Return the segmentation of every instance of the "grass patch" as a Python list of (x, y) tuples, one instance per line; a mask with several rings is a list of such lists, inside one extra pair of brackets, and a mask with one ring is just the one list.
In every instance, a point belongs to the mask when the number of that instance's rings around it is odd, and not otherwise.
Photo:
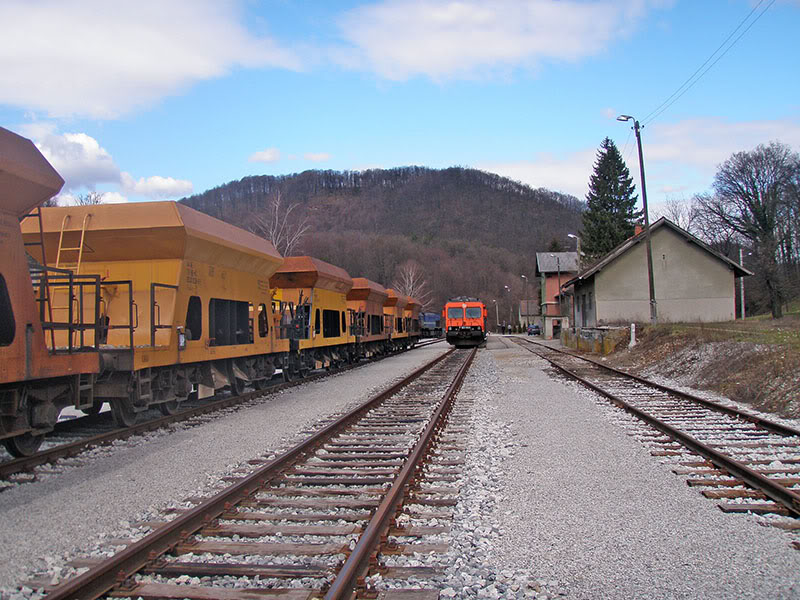
[(675, 380), (678, 384), (719, 393), (733, 400), (749, 404), (759, 410), (793, 418), (800, 418), (800, 318), (790, 315), (783, 319), (766, 321), (757, 319), (713, 324), (669, 324), (637, 327), (637, 346), (632, 349), (622, 349), (608, 358), (612, 363), (646, 376), (656, 374)]

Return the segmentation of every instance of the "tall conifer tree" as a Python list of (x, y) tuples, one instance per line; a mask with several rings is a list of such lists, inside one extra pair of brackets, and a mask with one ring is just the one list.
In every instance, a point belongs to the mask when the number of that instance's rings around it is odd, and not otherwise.
[(601, 145), (590, 181), (590, 188), (586, 197), (588, 208), (583, 214), (582, 249), (590, 257), (599, 257), (607, 253), (634, 234), (636, 221), (643, 213), (635, 210), (638, 196), (634, 194), (634, 187), (630, 174), (618, 149), (612, 140), (605, 138)]

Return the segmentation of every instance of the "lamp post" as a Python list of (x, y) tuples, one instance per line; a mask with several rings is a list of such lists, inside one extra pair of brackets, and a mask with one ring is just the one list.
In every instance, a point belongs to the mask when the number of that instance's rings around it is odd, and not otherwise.
[[(741, 308), (740, 306), (741, 319), (744, 320), (746, 316), (745, 305), (744, 277), (740, 277), (740, 300)], [(739, 251), (740, 266), (744, 269), (743, 260), (743, 251), (740, 246)], [(753, 252), (748, 252), (747, 255), (751, 256)]]
[(496, 332), (499, 333), (500, 326), (499, 317), (499, 309), (497, 300), (496, 299), (492, 301), (495, 305), (496, 311)]
[(576, 241), (577, 265), (579, 273), (581, 268), (581, 240), (580, 236), (574, 234), (568, 233), (567, 237), (575, 239)]
[[(581, 268), (581, 240), (580, 236), (574, 234), (568, 233), (566, 237), (572, 238), (576, 240), (577, 269), (580, 274)], [(572, 314), (571, 327), (574, 332), (577, 326), (575, 319), (576, 307), (575, 307), (577, 295), (576, 292), (576, 286), (574, 283), (571, 289), (573, 289), (571, 301), (572, 308), (571, 312)]]
[[(523, 294), (523, 298), (520, 307), (522, 307), (524, 302), (525, 310), (525, 325), (528, 325), (527, 317), (528, 313), (527, 294), (527, 288), (528, 280), (527, 276), (523, 274), (521, 277), (524, 281)], [(522, 310), (520, 310), (521, 318), (522, 316)]]
[(511, 290), (509, 286), (505, 285), (504, 284), (504, 289), (508, 292), (509, 312), (509, 317), (508, 326), (510, 330), (512, 315), (511, 291)]
[(657, 306), (656, 302), (653, 275), (652, 252), (646, 189), (642, 147), (639, 121), (628, 115), (621, 115), (617, 117), (617, 121), (633, 121), (638, 148), (642, 195), (643, 209), (645, 224), (645, 233), (649, 291), (650, 313), (651, 323), (657, 324)]

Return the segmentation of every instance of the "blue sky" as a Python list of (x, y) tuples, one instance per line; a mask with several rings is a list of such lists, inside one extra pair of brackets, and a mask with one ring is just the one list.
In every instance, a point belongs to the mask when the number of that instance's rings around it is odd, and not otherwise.
[[(62, 200), (91, 189), (105, 193), (108, 201), (175, 199), (249, 175), (294, 173), (309, 169), (360, 169), (411, 165), (476, 167), (527, 183), (584, 197), (598, 146), (606, 135), (616, 141), (638, 185), (638, 158), (631, 128), (614, 117), (629, 113), (641, 121), (651, 211), (667, 200), (681, 200), (709, 190), (717, 166), (732, 154), (776, 139), (800, 151), (800, 83), (796, 35), (800, 28), (800, 0), (509, 0), (479, 1), (387, 0), (356, 2), (272, 0), (148, 0), (2, 0), (0, 8), (0, 125), (33, 139), (66, 180)], [(750, 27), (704, 76), (654, 120), (648, 116), (699, 68), (733, 31), (732, 41)]]

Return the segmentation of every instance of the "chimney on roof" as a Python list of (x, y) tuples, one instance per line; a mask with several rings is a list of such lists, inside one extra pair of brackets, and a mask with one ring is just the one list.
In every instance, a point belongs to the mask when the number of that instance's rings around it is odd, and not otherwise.
[(644, 225), (640, 223), (636, 223), (635, 226), (634, 236), (638, 235), (644, 231)]

